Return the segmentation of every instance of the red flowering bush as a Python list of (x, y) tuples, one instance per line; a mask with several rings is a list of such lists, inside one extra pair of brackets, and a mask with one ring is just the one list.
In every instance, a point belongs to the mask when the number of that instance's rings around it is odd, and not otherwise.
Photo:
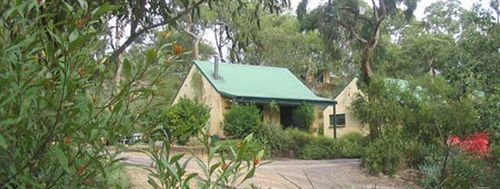
[(450, 136), (448, 140), (448, 144), (452, 146), (455, 146), (462, 149), (463, 150), (468, 153), (475, 154), (484, 155), (488, 152), (489, 138), (488, 133), (484, 132), (479, 132), (472, 135), (468, 136), (463, 140), (461, 140), (459, 136), (454, 135)]

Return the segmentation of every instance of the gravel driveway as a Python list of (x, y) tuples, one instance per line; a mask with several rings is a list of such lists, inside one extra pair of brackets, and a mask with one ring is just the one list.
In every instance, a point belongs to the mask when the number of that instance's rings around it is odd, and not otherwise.
[[(388, 188), (407, 188), (411, 185), (395, 178), (385, 177), (375, 177), (367, 174), (359, 167), (360, 159), (336, 159), (334, 160), (274, 160), (267, 164), (261, 166), (257, 169), (255, 177), (249, 180), (248, 184), (252, 184), (260, 188), (328, 188)], [(147, 188), (147, 172), (138, 168), (132, 168), (128, 170), (133, 184), (138, 188)], [(138, 153), (125, 153), (121, 156), (126, 158), (125, 163), (137, 165), (152, 165), (148, 156)], [(199, 168), (193, 161), (187, 168), (195, 171)]]

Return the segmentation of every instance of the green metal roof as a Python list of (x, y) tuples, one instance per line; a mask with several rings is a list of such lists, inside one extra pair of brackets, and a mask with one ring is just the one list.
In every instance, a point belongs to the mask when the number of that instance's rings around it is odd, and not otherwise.
[(213, 76), (214, 70), (214, 63), (206, 61), (195, 61), (193, 62), (212, 85), (221, 95), (238, 100), (243, 101), (260, 102), (264, 103), (273, 100), (279, 103), (297, 104), (304, 101), (313, 103), (328, 104), (333, 103), (333, 100), (316, 96), (313, 92), (306, 87), (295, 75), (285, 68), (237, 64), (219, 63), (219, 78), (215, 80)]

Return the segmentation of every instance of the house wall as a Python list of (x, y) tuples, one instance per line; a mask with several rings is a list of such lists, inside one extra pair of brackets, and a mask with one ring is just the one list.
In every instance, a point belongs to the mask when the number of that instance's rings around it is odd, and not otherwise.
[(314, 118), (313, 122), (311, 126), (311, 129), (316, 136), (318, 130), (320, 126), (322, 126), (324, 122), (323, 121), (323, 109), (322, 107), (318, 105), (314, 105)]
[[(345, 114), (346, 120), (345, 127), (337, 127), (337, 137), (340, 137), (344, 135), (349, 133), (356, 132), (363, 134), (368, 134), (368, 128), (363, 126), (363, 124), (357, 119), (355, 117), (351, 109), (350, 109), (353, 101), (356, 94), (361, 93), (357, 86), (357, 79), (355, 78), (349, 83), (341, 93), (337, 96), (335, 100), (337, 101), (336, 112), (338, 114)], [(326, 136), (333, 137), (333, 128), (330, 124), (329, 116), (333, 113), (333, 106), (328, 106), (323, 112), (324, 134)]]
[(280, 125), (281, 123), (279, 108), (278, 110), (272, 110), (272, 109), (269, 105), (265, 105), (263, 108), (263, 113), (262, 111), (263, 117), (263, 121), (264, 125)]
[(193, 65), (187, 75), (180, 89), (173, 102), (175, 105), (181, 98), (198, 99), (205, 103), (210, 109), (210, 116), (209, 121), (210, 131), (210, 135), (217, 135), (220, 137), (224, 137), (223, 131), (221, 125), (224, 118), (224, 114), (228, 106), (228, 103), (226, 99), (220, 95), (210, 83), (203, 75), (195, 65)]

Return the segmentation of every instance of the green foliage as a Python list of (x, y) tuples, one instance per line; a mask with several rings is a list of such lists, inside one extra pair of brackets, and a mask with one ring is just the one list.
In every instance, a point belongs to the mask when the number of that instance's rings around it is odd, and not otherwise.
[(368, 141), (367, 138), (360, 133), (356, 132), (354, 132), (346, 134), (339, 138), (342, 140), (362, 146), (366, 146), (368, 145)]
[[(211, 137), (202, 131), (198, 139), (207, 153), (202, 155), (203, 158), (198, 155), (193, 153), (191, 158), (184, 158), (185, 154), (172, 155), (169, 143), (163, 143), (161, 147), (156, 146), (154, 142), (150, 142), (150, 147), (146, 152), (153, 161), (155, 166), (152, 168), (146, 167), (145, 169), (149, 171), (148, 182), (153, 188), (190, 188), (195, 184), (194, 180), (197, 179), (196, 186), (202, 188), (212, 188), (220, 186), (227, 186), (233, 188), (243, 183), (254, 176), (256, 169), (264, 155), (264, 150), (258, 146), (253, 146), (258, 143), (253, 142), (251, 134), (244, 139), (232, 142), (224, 142), (213, 146), (209, 143)], [(194, 159), (201, 170), (199, 173), (189, 173), (187, 166)]]
[(300, 148), (305, 146), (313, 141), (314, 137), (312, 134), (301, 131), (296, 128), (289, 128), (285, 130), (286, 134), (290, 137), (291, 141), (290, 142), (290, 149), (294, 151), (294, 152), (298, 152)]
[(345, 135), (338, 139), (338, 141), (339, 141), (337, 145), (338, 151), (340, 151), (340, 157), (345, 158), (360, 158), (365, 154), (366, 148), (368, 145), (368, 141), (366, 137), (359, 133), (350, 133)]
[(490, 145), (491, 153), (491, 159), (489, 162), (492, 169), (492, 173), (489, 178), (489, 182), (488, 185), (491, 186), (499, 186), (500, 184), (500, 145), (497, 143), (495, 143)]
[(331, 149), (327, 146), (321, 145), (309, 144), (305, 146), (299, 151), (298, 158), (301, 159), (312, 159), (316, 160), (321, 159), (327, 159), (332, 158), (332, 154)]
[(302, 103), (293, 113), (293, 119), (292, 117), (293, 125), (303, 131), (307, 131), (310, 132), (311, 130), (311, 126), (314, 120), (314, 106), (310, 104), (306, 103)]
[(210, 116), (209, 110), (208, 106), (201, 102), (197, 100), (192, 100), (184, 98), (181, 98), (178, 103), (170, 107), (166, 110), (165, 115), (166, 122), (164, 128), (170, 138), (166, 140), (176, 140), (180, 144), (186, 144), (190, 137), (197, 135), (206, 124)]
[(292, 140), (290, 136), (286, 134), (284, 130), (278, 126), (270, 125), (265, 125), (258, 130), (254, 135), (256, 140), (263, 144), (266, 148), (266, 152), (268, 152), (268, 155), (272, 157), (278, 157), (284, 155), (288, 152), (291, 140)]
[(387, 133), (383, 136), (376, 139), (369, 144), (366, 150), (366, 152), (362, 159), (362, 165), (368, 169), (370, 173), (375, 174), (382, 173), (386, 174), (391, 175), (395, 174), (399, 169), (402, 164), (402, 160), (401, 157), (403, 153), (401, 149), (401, 136), (395, 132), (390, 132), (392, 133)]
[(427, 146), (424, 142), (414, 139), (408, 138), (407, 140), (403, 140), (402, 143), (402, 148), (401, 146), (403, 153), (402, 158), (404, 162), (403, 162), (407, 167), (416, 168), (424, 163), (426, 154), (425, 153), (425, 149)]
[(250, 134), (250, 133), (254, 133), (259, 130), (260, 127), (262, 127), (261, 113), (260, 112), (256, 105), (252, 104), (246, 104), (242, 105), (238, 104), (233, 104), (226, 114), (224, 118), (223, 129), (226, 136), (233, 138), (243, 138)]
[(450, 188), (472, 188), (486, 185), (488, 179), (492, 179), (491, 175), (489, 175), (489, 165), (484, 161), (475, 157), (468, 155), (457, 149), (447, 149), (432, 147), (430, 148), (426, 148), (426, 159), (425, 163), (419, 166), (419, 168), (424, 176), (424, 177), (421, 181), (422, 186), (426, 188), (441, 188), (445, 189)]
[(298, 77), (305, 82), (308, 74), (313, 74), (332, 66), (325, 63), (332, 59), (321, 39), (317, 31), (310, 31), (304, 32), (300, 31), (298, 20), (294, 16), (288, 15), (267, 15), (262, 17), (262, 21), (260, 30), (255, 30), (254, 34), (256, 37), (256, 44), (249, 47), (245, 50), (244, 62), (259, 65), (267, 65), (287, 68)]
[(317, 132), (318, 136), (323, 136), (324, 134), (324, 126), (325, 125), (321, 124), (318, 130), (318, 134)]
[[(105, 188), (112, 185), (113, 166), (116, 162), (118, 151), (107, 149), (106, 143), (115, 141), (122, 135), (129, 134), (136, 123), (149, 107), (148, 101), (154, 97), (154, 89), (146, 89), (137, 84), (147, 75), (154, 77), (161, 76), (168, 67), (157, 63), (167, 58), (177, 61), (161, 49), (149, 49), (151, 53), (142, 57), (142, 61), (132, 62), (128, 58), (123, 58), (124, 74), (121, 79), (115, 82), (115, 66), (106, 62), (110, 59), (105, 54), (106, 14), (116, 11), (121, 7), (101, 2), (89, 3), (85, 1), (74, 1), (66, 3), (43, 1), (1, 1), (0, 5), (3, 9), (0, 20), (0, 54), (2, 65), (0, 69), (0, 146), (0, 188)], [(147, 86), (155, 86), (157, 81), (141, 82)], [(151, 73), (152, 69), (159, 70), (158, 74)], [(147, 59), (148, 64), (142, 63)]]
[[(451, 132), (462, 136), (478, 130), (477, 128), (473, 127), (478, 117), (472, 102), (468, 99), (458, 97), (459, 91), (452, 87), (442, 78), (438, 76), (431, 77), (429, 76), (413, 81), (397, 80), (377, 77), (372, 80), (369, 86), (363, 88), (364, 92), (371, 95), (365, 96), (358, 95), (353, 103), (353, 109), (355, 116), (359, 118), (363, 123), (369, 124), (371, 137), (376, 137), (382, 133), (383, 129), (403, 126), (404, 132), (409, 138), (415, 138), (426, 142), (435, 144), (445, 140), (447, 133), (442, 132)], [(458, 109), (462, 111), (453, 111)]]
[(114, 164), (112, 170), (108, 176), (104, 177), (107, 179), (105, 188), (132, 188), (132, 184), (130, 183), (130, 179), (125, 169), (125, 165), (121, 164)]
[[(407, 106), (411, 107), (411, 103), (415, 100), (409, 91), (404, 91), (400, 88), (398, 80), (387, 80), (381, 77), (375, 77), (371, 79), (369, 86), (361, 86), (364, 93), (370, 95), (364, 96), (358, 94), (353, 102), (352, 107), (354, 114), (362, 123), (369, 124), (370, 134), (373, 137), (377, 137), (380, 133), (382, 129), (402, 125), (403, 123), (403, 119), (411, 115), (412, 113), (410, 108), (406, 108)], [(405, 104), (401, 103), (401, 99), (406, 97), (409, 99), (404, 99)]]
[[(266, 146), (263, 143), (258, 140), (253, 140), (249, 142), (244, 143), (242, 139), (231, 139), (229, 140), (222, 140), (215, 144), (220, 146), (222, 147), (218, 148), (218, 152), (223, 153), (229, 155), (229, 159), (239, 158), (242, 160), (253, 160), (253, 156), (264, 149), (267, 152)], [(239, 149), (242, 148), (246, 148), (245, 152), (242, 152), (239, 157), (235, 157), (232, 153), (232, 149)]]
[(366, 140), (362, 135), (358, 134), (354, 134), (346, 135), (346, 138), (335, 139), (327, 137), (321, 136), (313, 136), (312, 134), (301, 131), (297, 129), (288, 129), (284, 132), (289, 136), (291, 140), (289, 143), (289, 149), (295, 152), (297, 158), (302, 159), (321, 159), (344, 158), (359, 158), (364, 154), (365, 150)]

